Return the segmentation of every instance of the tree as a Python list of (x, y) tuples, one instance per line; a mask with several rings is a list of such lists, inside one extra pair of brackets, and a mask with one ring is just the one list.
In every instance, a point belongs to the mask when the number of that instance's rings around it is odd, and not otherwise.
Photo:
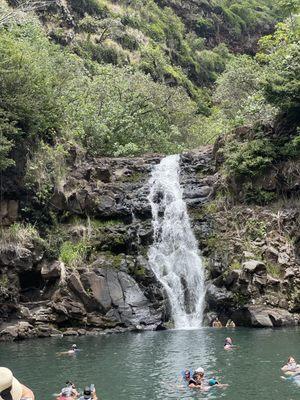
[(275, 105), (283, 111), (290, 112), (297, 114), (300, 110), (300, 40), (299, 26), (295, 30), (291, 22), (287, 22), (278, 24), (274, 33), (263, 38), (259, 41), (260, 47), (260, 51), (257, 56), (258, 60), (265, 64), (264, 73), (264, 92), (267, 99), (270, 103)]
[(190, 128), (193, 123), (196, 113), (196, 105), (181, 88), (171, 88), (165, 85), (153, 82), (151, 78), (140, 72), (136, 72), (130, 68), (104, 67), (94, 79), (89, 89), (89, 104), (83, 116), (85, 127), (84, 143), (93, 154), (122, 155), (133, 155), (148, 152), (178, 152), (187, 145), (191, 133)]

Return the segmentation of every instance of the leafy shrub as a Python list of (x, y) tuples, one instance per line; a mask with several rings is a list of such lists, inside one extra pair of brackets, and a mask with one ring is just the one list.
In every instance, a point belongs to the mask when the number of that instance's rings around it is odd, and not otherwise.
[(46, 144), (42, 141), (32, 155), (32, 157), (28, 159), (25, 180), (27, 187), (35, 192), (36, 196), (40, 202), (47, 202), (49, 199), (55, 187), (58, 191), (62, 190), (63, 185), (67, 171), (66, 162), (66, 158), (67, 152), (63, 144), (58, 144), (51, 146)]
[(275, 200), (277, 196), (275, 192), (271, 191), (267, 191), (263, 189), (255, 187), (255, 185), (254, 185), (250, 182), (251, 183), (244, 184), (243, 187), (244, 198), (246, 203), (252, 204), (256, 204), (262, 206), (266, 205), (270, 203)]
[(226, 168), (229, 174), (236, 176), (247, 176), (249, 177), (257, 175), (263, 171), (272, 164), (276, 156), (276, 149), (272, 143), (266, 138), (261, 138), (252, 140), (244, 142), (233, 140), (227, 143), (224, 150)]

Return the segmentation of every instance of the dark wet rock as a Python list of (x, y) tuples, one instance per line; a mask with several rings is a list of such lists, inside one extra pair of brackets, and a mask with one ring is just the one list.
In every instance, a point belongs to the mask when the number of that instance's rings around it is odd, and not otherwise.
[(270, 327), (293, 326), (299, 324), (299, 315), (295, 316), (286, 310), (278, 308), (272, 308), (264, 306), (250, 306), (239, 309), (231, 317), (238, 326), (266, 327)]
[(231, 304), (232, 304), (232, 293), (225, 288), (219, 288), (212, 284), (207, 285), (206, 294), (206, 302), (208, 303), (209, 307), (211, 310), (215, 310), (223, 308)]

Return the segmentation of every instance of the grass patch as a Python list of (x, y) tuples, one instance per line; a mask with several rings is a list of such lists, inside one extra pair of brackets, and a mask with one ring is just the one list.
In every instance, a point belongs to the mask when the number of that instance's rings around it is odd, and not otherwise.
[(17, 223), (13, 223), (10, 227), (6, 228), (0, 228), (0, 246), (3, 247), (13, 244), (15, 245), (24, 246), (31, 244), (34, 239), (41, 239), (37, 230), (35, 227), (29, 224)]
[(75, 268), (83, 263), (87, 258), (88, 254), (90, 250), (90, 244), (84, 239), (76, 243), (70, 242), (72, 241), (67, 241), (62, 244), (60, 250), (59, 258), (66, 266), (71, 268)]
[(93, 229), (99, 229), (108, 227), (112, 227), (118, 225), (124, 224), (125, 223), (121, 220), (116, 219), (106, 220), (100, 220), (92, 219), (91, 221), (90, 219), (90, 224)]
[(240, 270), (242, 267), (241, 263), (239, 261), (235, 260), (229, 265), (230, 270)]
[(282, 273), (281, 267), (277, 264), (274, 264), (269, 262), (265, 262), (268, 274), (272, 276), (273, 277), (277, 278), (281, 277)]

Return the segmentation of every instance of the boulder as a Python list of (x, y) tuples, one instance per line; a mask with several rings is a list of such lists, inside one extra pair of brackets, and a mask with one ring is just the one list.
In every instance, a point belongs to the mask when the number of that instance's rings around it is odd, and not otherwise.
[(33, 263), (33, 257), (32, 252), (28, 249), (19, 245), (10, 244), (0, 249), (0, 264), (11, 267), (17, 268), (21, 267), (24, 270), (28, 270), (32, 269)]
[(61, 270), (65, 267), (61, 264), (64, 264), (60, 261), (55, 261), (49, 264), (46, 262), (42, 263), (41, 274), (44, 280), (55, 279), (60, 278), (61, 274)]
[(89, 297), (96, 301), (96, 302), (100, 307), (100, 309), (104, 312), (108, 311), (111, 307), (112, 303), (106, 278), (98, 275), (94, 272), (88, 272), (82, 275), (81, 280), (82, 281), (86, 291), (89, 293)]
[(267, 271), (265, 264), (263, 262), (255, 260), (251, 260), (244, 262), (242, 265), (243, 271), (244, 271), (250, 274), (264, 275), (268, 272)]
[(233, 313), (232, 318), (238, 326), (242, 326), (261, 327), (259, 328), (268, 327), (272, 327), (287, 326), (296, 325), (298, 321), (291, 313), (286, 310), (278, 308), (274, 308), (261, 305), (255, 306), (254, 304), (250, 306), (246, 306), (240, 309)]
[(118, 273), (120, 283), (124, 294), (124, 297), (125, 303), (133, 307), (142, 307), (147, 305), (148, 301), (137, 284), (134, 279), (127, 274), (123, 272)]
[(65, 321), (71, 319), (77, 320), (82, 322), (84, 323), (86, 319), (86, 312), (82, 304), (81, 303), (70, 298), (64, 298), (52, 303), (52, 306), (53, 312), (61, 316), (60, 321)]
[(123, 290), (119, 281), (117, 271), (111, 270), (107, 270), (107, 274), (106, 277), (109, 291), (111, 299), (113, 305), (117, 307), (124, 306), (124, 297)]
[(17, 325), (11, 325), (13, 326), (9, 326), (4, 329), (0, 331), (0, 341), (14, 341), (18, 336), (18, 330)]
[(232, 293), (225, 288), (219, 288), (214, 285), (210, 283), (207, 287), (206, 294), (206, 300), (209, 306), (210, 310), (215, 310), (230, 306), (233, 302), (233, 297)]
[(227, 289), (232, 286), (236, 283), (237, 283), (241, 274), (241, 270), (231, 270), (226, 277), (225, 281), (225, 285)]

